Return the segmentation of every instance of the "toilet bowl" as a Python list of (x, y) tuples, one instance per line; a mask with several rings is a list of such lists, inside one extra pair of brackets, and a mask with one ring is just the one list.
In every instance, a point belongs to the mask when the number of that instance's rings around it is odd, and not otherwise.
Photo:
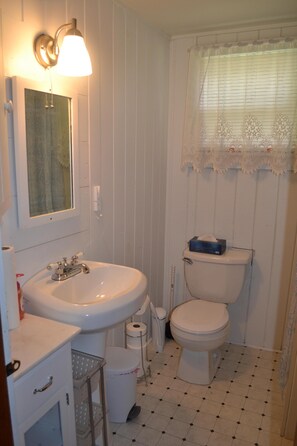
[(185, 381), (196, 384), (209, 384), (213, 379), (220, 361), (220, 348), (228, 338), (230, 322), (226, 305), (236, 301), (240, 294), (244, 282), (247, 266), (251, 259), (251, 251), (238, 249), (227, 250), (223, 255), (214, 255), (192, 252), (187, 249), (184, 251), (185, 269), (185, 276), (188, 289), (194, 299), (186, 302), (178, 306), (173, 310), (170, 321), (171, 334), (175, 340), (182, 348), (178, 367), (177, 376)]
[(196, 384), (209, 384), (213, 378), (220, 360), (220, 352), (219, 348), (227, 339), (229, 332), (229, 316), (225, 304), (211, 302), (200, 300), (191, 300), (179, 306), (173, 311), (170, 322), (172, 335), (178, 344), (182, 347), (182, 351), (177, 372), (178, 377), (188, 382)]

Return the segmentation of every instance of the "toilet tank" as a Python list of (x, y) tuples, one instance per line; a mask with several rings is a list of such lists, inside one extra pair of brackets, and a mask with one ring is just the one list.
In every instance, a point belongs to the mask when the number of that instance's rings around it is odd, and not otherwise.
[(216, 255), (194, 252), (187, 249), (184, 252), (185, 275), (186, 283), (190, 293), (193, 297), (214, 302), (226, 303), (232, 303), (236, 301), (239, 296), (244, 283), (247, 266), (251, 262), (252, 252), (248, 250), (236, 249), (227, 249), (223, 255)]

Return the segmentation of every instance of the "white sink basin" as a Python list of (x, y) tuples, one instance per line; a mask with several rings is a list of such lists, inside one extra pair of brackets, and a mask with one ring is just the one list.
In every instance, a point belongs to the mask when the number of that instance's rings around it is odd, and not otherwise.
[(144, 301), (147, 291), (147, 280), (144, 274), (135, 269), (123, 266), (84, 260), (90, 270), (89, 274), (81, 273), (62, 282), (51, 280), (51, 272), (45, 269), (33, 276), (23, 287), (25, 307), (26, 311), (33, 314), (80, 327), (83, 333), (102, 331), (124, 321), (138, 311)]

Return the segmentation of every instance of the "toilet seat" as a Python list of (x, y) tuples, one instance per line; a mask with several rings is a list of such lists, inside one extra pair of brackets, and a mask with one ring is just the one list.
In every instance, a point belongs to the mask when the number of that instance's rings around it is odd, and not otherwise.
[(222, 330), (229, 324), (229, 315), (225, 304), (199, 300), (191, 300), (175, 308), (171, 316), (171, 324), (180, 330), (186, 333), (199, 334), (213, 334)]

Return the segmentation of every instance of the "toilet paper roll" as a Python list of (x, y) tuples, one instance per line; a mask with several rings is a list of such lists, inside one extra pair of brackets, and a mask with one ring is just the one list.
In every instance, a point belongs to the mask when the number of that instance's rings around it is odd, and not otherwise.
[(14, 248), (11, 246), (3, 246), (2, 249), (3, 264), (4, 282), (4, 289), (6, 302), (8, 322), (9, 329), (14, 329), (18, 327), (20, 323), (18, 303), (17, 289), (16, 278), (15, 255)]
[(126, 325), (126, 333), (127, 347), (133, 347), (141, 349), (141, 345), (143, 349), (144, 348), (146, 347), (147, 327), (145, 323), (137, 322), (133, 322)]
[(144, 335), (145, 333), (146, 335), (147, 329), (146, 324), (141, 322), (131, 322), (126, 325), (126, 332), (128, 336), (135, 337), (139, 337)]

